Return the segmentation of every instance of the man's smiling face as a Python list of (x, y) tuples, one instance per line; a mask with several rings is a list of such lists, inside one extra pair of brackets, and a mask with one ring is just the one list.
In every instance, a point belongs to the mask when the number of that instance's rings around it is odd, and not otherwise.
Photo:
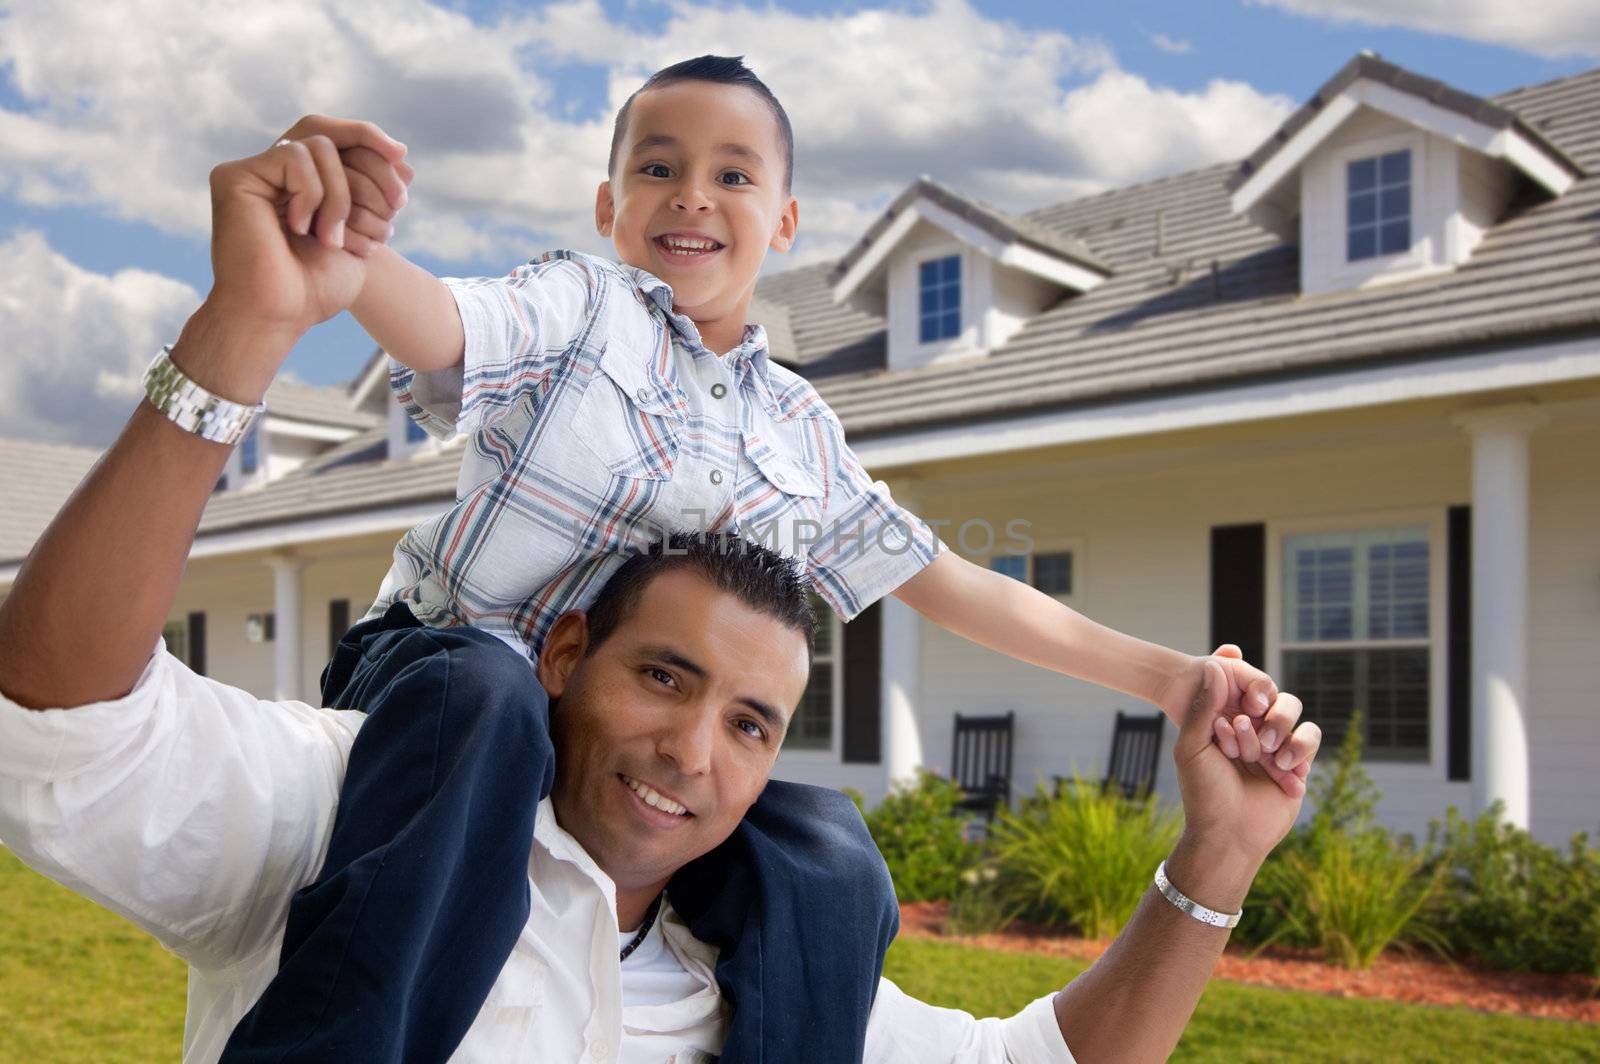
[[(793, 241), (798, 218), (796, 202), (784, 187), (786, 160), (777, 121), (761, 95), (747, 87), (687, 79), (640, 92), (631, 104), (614, 174), (599, 187), (596, 208), (597, 230), (611, 239), (621, 260), (658, 276), (672, 288), (676, 308), (698, 322), (735, 318), (741, 324), (768, 248), (786, 251)], [(675, 237), (715, 245), (711, 251), (674, 250)]]
[(551, 722), (558, 769), (552, 799), (559, 824), (578, 840), (621, 890), (659, 889), (679, 868), (724, 842), (766, 786), (789, 719), (804, 692), (809, 673), (806, 634), (751, 607), (691, 569), (667, 569), (645, 586), (634, 609), (598, 647), (587, 647), (587, 618), (577, 610), (561, 616), (547, 637), (539, 659), (539, 678), (554, 703)]

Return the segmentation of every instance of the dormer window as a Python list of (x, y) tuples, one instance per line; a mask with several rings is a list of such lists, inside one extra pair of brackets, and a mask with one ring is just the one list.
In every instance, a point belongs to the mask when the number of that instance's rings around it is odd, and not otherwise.
[(1407, 252), (1411, 246), (1411, 154), (1408, 149), (1350, 161), (1346, 166), (1347, 182), (1347, 261), (1351, 262)]
[(259, 463), (259, 424), (247, 434), (240, 447), (240, 470), (242, 475), (247, 476), (253, 475), (257, 471)]
[(427, 433), (421, 424), (407, 416), (405, 420), (405, 436), (407, 443), (412, 444), (424, 443), (429, 437)]
[(961, 330), (960, 315), (960, 254), (921, 263), (919, 278), (920, 301), (919, 340), (924, 344), (958, 336)]

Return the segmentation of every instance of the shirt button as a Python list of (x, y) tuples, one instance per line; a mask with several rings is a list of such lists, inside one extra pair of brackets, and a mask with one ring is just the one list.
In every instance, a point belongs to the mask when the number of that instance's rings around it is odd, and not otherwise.
[(780, 486), (785, 485), (785, 476), (780, 472), (774, 472), (773, 476), (774, 482)]
[(713, 469), (710, 474), (710, 479), (713, 484), (722, 484), (723, 476), (722, 471)]
[(636, 389), (636, 398), (642, 403), (648, 402), (651, 396), (650, 389), (643, 387)]
[(727, 389), (721, 382), (713, 384), (710, 390), (712, 396), (718, 399), (722, 398), (726, 393)]

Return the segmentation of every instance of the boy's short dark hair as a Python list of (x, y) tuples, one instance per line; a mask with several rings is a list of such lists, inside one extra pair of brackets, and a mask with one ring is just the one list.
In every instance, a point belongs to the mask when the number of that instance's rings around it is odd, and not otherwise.
[(794, 559), (728, 532), (678, 530), (655, 540), (646, 551), (633, 553), (609, 579), (587, 611), (588, 652), (596, 649), (634, 610), (645, 588), (661, 573), (679, 569), (689, 569), (758, 612), (772, 617), (805, 636), (808, 668), (812, 661), (815, 617), (808, 594), (811, 583)]
[(653, 74), (620, 108), (616, 116), (607, 167), (608, 176), (614, 172), (622, 138), (626, 130), (632, 102), (640, 93), (652, 88), (688, 80), (697, 80), (748, 87), (759, 93), (766, 102), (777, 123), (784, 155), (783, 193), (787, 196), (791, 191), (794, 162), (794, 139), (791, 124), (785, 110), (770, 89), (743, 62), (743, 56), (702, 55), (662, 69)]

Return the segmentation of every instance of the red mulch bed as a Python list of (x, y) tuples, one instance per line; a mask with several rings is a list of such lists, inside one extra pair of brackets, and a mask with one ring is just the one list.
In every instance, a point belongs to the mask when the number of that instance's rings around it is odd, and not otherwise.
[[(1246, 947), (1229, 944), (1213, 975), (1231, 981), (1347, 997), (1381, 998), (1411, 1004), (1456, 1006), (1488, 1011), (1600, 1024), (1600, 982), (1583, 976), (1492, 971), (1389, 953), (1382, 954), (1369, 970), (1353, 971), (1322, 963), (1313, 952), (1272, 947), (1249, 959)], [(1088, 960), (1098, 958), (1110, 942), (1064, 935), (1055, 930), (1016, 924), (1004, 933), (961, 937), (944, 935), (942, 929), (948, 902), (914, 902), (901, 904), (902, 933), (912, 937), (940, 938), (989, 949), (1061, 955)]]

